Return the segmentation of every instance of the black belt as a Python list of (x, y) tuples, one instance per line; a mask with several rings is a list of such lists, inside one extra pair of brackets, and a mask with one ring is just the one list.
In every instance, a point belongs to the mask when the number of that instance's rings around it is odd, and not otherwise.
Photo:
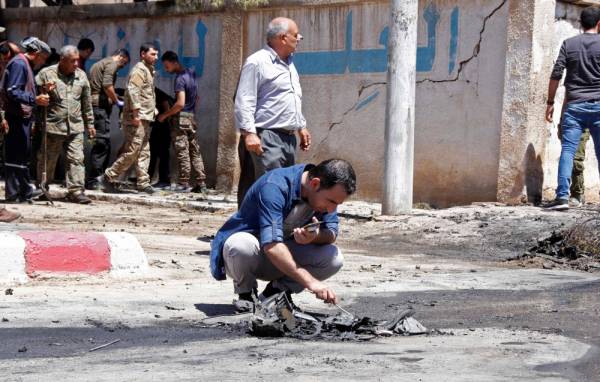
[(267, 130), (275, 132), (279, 134), (290, 135), (294, 135), (296, 132), (296, 130), (292, 130), (284, 129), (278, 128), (280, 129), (257, 129), (257, 133), (261, 133), (263, 131)]

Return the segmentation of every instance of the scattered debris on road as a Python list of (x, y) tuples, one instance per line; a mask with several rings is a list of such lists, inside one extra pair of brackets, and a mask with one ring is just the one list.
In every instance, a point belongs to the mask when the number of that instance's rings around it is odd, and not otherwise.
[(177, 308), (172, 306), (166, 305), (165, 304), (165, 308), (168, 310), (178, 311), (182, 311), (186, 309), (184, 308)]
[(286, 336), (301, 339), (354, 340), (363, 341), (372, 339), (381, 336), (426, 334), (428, 330), (412, 317), (414, 311), (406, 310), (393, 320), (389, 321), (374, 321), (368, 317), (357, 317), (345, 311), (338, 315), (330, 315), (318, 313), (300, 312), (288, 299), (284, 292), (273, 296), (256, 305), (254, 316), (251, 322), (250, 334), (260, 337), (277, 337)]
[(590, 272), (596, 272), (600, 271), (600, 237), (598, 233), (600, 230), (600, 217), (593, 217), (564, 230), (559, 231), (555, 231), (548, 237), (538, 241), (536, 245), (522, 255), (508, 260), (511, 261), (527, 261), (534, 262), (538, 258), (541, 262), (541, 266), (545, 269), (551, 269), (556, 267), (571, 268), (578, 270)]
[(96, 351), (102, 349), (119, 342), (121, 341), (121, 339), (117, 339), (115, 340), (110, 342), (93, 348), (88, 351), (91, 352)]
[[(237, 320), (240, 325), (249, 325), (249, 334), (259, 337), (290, 337), (305, 340), (334, 340), (367, 341), (378, 337), (398, 335), (416, 335), (429, 333), (427, 329), (413, 317), (414, 311), (409, 309), (404, 311), (392, 320), (386, 321), (375, 321), (368, 317), (358, 317), (345, 311), (337, 315), (300, 311), (288, 299), (283, 292), (256, 304), (254, 314), (240, 315), (242, 319)], [(236, 324), (221, 317), (217, 319), (205, 320), (202, 322), (213, 326), (231, 326)]]

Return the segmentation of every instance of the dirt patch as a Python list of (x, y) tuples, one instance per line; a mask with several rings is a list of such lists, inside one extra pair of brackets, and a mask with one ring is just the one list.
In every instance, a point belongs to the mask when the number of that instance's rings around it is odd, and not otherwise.
[(538, 243), (523, 254), (508, 261), (529, 265), (540, 264), (544, 268), (553, 268), (557, 267), (568, 268), (589, 272), (600, 272), (600, 237), (598, 233), (600, 229), (600, 217), (592, 217), (567, 229), (552, 232), (550, 236), (538, 241)]

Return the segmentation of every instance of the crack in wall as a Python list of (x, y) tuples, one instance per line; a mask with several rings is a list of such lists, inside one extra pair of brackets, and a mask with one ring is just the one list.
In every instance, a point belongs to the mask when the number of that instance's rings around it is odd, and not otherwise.
[[(474, 59), (480, 54), (483, 35), (486, 29), (487, 22), (509, 1), (507, 0), (502, 0), (502, 2), (491, 11), (483, 20), (482, 27), (479, 33), (479, 38), (475, 46), (474, 46), (472, 55), (466, 59), (461, 61), (459, 64), (455, 77), (450, 79), (437, 80), (433, 79), (424, 79), (415, 82), (418, 84), (428, 82), (434, 83), (455, 82), (459, 80), (460, 76), (466, 65)], [(318, 154), (318, 150), (320, 146), (327, 142), (333, 129), (337, 126), (343, 124), (345, 117), (355, 109), (361, 101), (361, 97), (364, 91), (374, 86), (387, 85), (386, 81), (381, 82), (374, 82), (366, 85), (362, 85), (358, 91), (358, 95), (356, 100), (352, 106), (345, 111), (337, 121), (330, 123), (325, 136), (320, 142), (316, 144), (313, 153), (310, 157), (310, 159), (314, 159)]]
[(385, 82), (375, 82), (363, 85), (359, 88), (357, 98), (353, 105), (345, 111), (337, 121), (333, 122), (328, 126), (327, 133), (321, 141), (315, 145), (314, 153), (310, 157), (310, 159), (314, 159), (318, 153), (318, 148), (322, 145), (328, 140), (330, 135), (332, 131), (336, 126), (341, 125), (344, 121), (345, 117), (354, 110), (355, 110), (361, 101), (361, 97), (364, 91), (372, 87), (381, 85), (385, 85), (388, 83), (384, 81)]
[[(483, 37), (483, 33), (485, 32), (487, 23), (507, 2), (509, 0), (503, 0), (497, 7), (493, 9), (491, 13), (486, 16), (483, 21), (482, 27), (479, 34), (479, 39), (473, 49), (473, 54), (468, 58), (460, 62), (455, 77), (450, 79), (437, 80), (433, 79), (425, 79), (417, 81), (417, 84), (427, 82), (435, 83), (454, 82), (458, 81), (463, 70), (465, 66), (479, 55), (481, 49), (481, 45)], [(469, 83), (468, 79), (466, 82)]]

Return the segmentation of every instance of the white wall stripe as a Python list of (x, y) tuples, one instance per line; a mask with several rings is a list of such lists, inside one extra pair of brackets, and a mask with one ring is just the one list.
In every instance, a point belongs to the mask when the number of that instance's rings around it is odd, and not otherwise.
[[(108, 232), (102, 234), (106, 237), (110, 248), (111, 266), (110, 275), (114, 277), (138, 277), (147, 273), (149, 269), (148, 261), (143, 249), (136, 238), (132, 234), (121, 232)], [(0, 284), (4, 284), (8, 285), (21, 283), (25, 283), (30, 279), (26, 273), (26, 261), (25, 256), (26, 242), (16, 232), (0, 232)], [(46, 277), (52, 276), (52, 272), (44, 272)]]
[(0, 284), (7, 283), (5, 284), (24, 283), (28, 281), (28, 277), (25, 270), (26, 263), (24, 254), (26, 243), (21, 237), (11, 232), (0, 232)]
[(136, 238), (131, 234), (123, 232), (107, 232), (103, 233), (108, 240), (111, 251), (111, 268), (110, 272), (111, 276), (120, 277), (132, 277), (142, 275), (148, 272), (149, 267), (147, 258), (141, 246)]

